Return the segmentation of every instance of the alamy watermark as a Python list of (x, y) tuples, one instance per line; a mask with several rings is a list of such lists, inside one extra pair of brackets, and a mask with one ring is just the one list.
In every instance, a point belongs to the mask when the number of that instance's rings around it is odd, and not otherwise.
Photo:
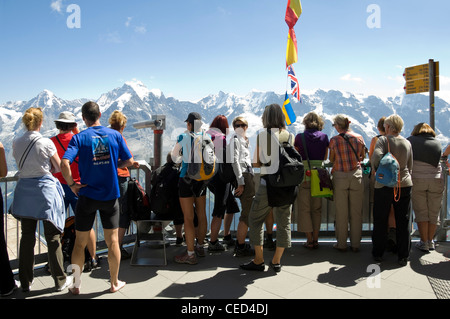
[(379, 265), (377, 264), (371, 264), (367, 267), (366, 271), (372, 274), (367, 278), (366, 283), (368, 288), (381, 288), (381, 270)]
[(381, 9), (379, 5), (375, 4), (371, 4), (366, 8), (367, 13), (370, 13), (366, 21), (366, 24), (369, 29), (372, 29), (377, 28), (377, 29), (381, 28)]
[(79, 5), (75, 4), (69, 4), (66, 10), (67, 13), (72, 13), (67, 17), (66, 24), (69, 29), (80, 29), (81, 27), (81, 9)]

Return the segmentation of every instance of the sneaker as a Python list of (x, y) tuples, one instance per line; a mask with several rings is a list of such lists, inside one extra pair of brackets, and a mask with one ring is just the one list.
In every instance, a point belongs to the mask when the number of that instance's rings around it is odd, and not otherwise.
[(198, 257), (204, 257), (206, 256), (204, 247), (202, 246), (196, 245), (194, 249), (195, 252)]
[(254, 255), (254, 251), (249, 244), (246, 243), (244, 246), (244, 248), (240, 248), (238, 247), (240, 246), (236, 245), (234, 254), (236, 258), (237, 257), (252, 256)]
[(66, 282), (61, 287), (57, 287), (56, 291), (60, 292), (67, 288), (68, 288), (73, 284), (74, 278), (73, 276), (67, 276), (66, 278)]
[(15, 284), (13, 288), (9, 291), (5, 293), (3, 293), (2, 292), (1, 297), (7, 297), (13, 294), (13, 293), (16, 289), (20, 288), (20, 281), (14, 280), (15, 282)]
[(423, 252), (429, 252), (429, 249), (428, 242), (424, 242), (420, 240), (417, 244), (416, 242), (416, 248), (417, 248)]
[(429, 240), (431, 241), (428, 241), (428, 244), (429, 250), (435, 250), (435, 242), (433, 240)]
[(209, 242), (208, 247), (208, 251), (224, 251), (225, 249), (223, 245), (217, 240), (213, 245), (211, 242)]
[(271, 261), (270, 264), (270, 268), (271, 268), (276, 272), (280, 272), (281, 270), (281, 264), (273, 264)]
[(222, 243), (228, 246), (229, 247), (230, 247), (234, 246), (236, 241), (232, 238), (228, 239), (224, 238), (222, 241)]
[(256, 264), (252, 261), (249, 262), (244, 264), (242, 264), (241, 263), (240, 268), (245, 270), (258, 271), (263, 271), (265, 270), (265, 266), (264, 263), (258, 264)]
[(177, 236), (175, 245), (178, 247), (182, 246), (183, 242), (183, 238), (182, 237), (178, 237)]
[(175, 256), (174, 260), (176, 263), (185, 264), (189, 264), (193, 265), (198, 263), (197, 258), (195, 254), (192, 254), (190, 257), (187, 251), (185, 253), (181, 255)]

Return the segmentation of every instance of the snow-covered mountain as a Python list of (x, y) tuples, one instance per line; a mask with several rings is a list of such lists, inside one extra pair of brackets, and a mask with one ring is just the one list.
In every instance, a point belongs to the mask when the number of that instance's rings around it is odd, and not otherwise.
[[(166, 114), (166, 129), (163, 136), (163, 154), (167, 153), (175, 143), (177, 135), (187, 129), (184, 122), (188, 113), (194, 111), (202, 114), (206, 128), (215, 116), (223, 114), (231, 121), (235, 117), (239, 115), (245, 116), (249, 122), (248, 135), (254, 138), (258, 130), (262, 128), (261, 117), (265, 106), (274, 103), (282, 105), (284, 100), (284, 94), (253, 91), (244, 96), (221, 92), (206, 97), (197, 102), (181, 101), (171, 97), (167, 97), (159, 90), (150, 90), (140, 81), (134, 80), (125, 83), (122, 87), (116, 88), (103, 94), (96, 100), (102, 111), (101, 123), (106, 126), (110, 115), (115, 110), (121, 110), (129, 119), (124, 135), (136, 159), (149, 160), (153, 155), (153, 133), (151, 129), (135, 130), (131, 124), (150, 119), (152, 114)], [(419, 94), (405, 95), (384, 99), (374, 96), (364, 96), (332, 90), (328, 91), (318, 90), (311, 94), (302, 94), (302, 103), (294, 102), (291, 98), (291, 103), (297, 116), (297, 121), (287, 129), (294, 133), (303, 131), (302, 119), (307, 112), (315, 111), (323, 116), (326, 121), (324, 132), (331, 137), (337, 133), (331, 126), (334, 115), (345, 114), (350, 118), (352, 129), (363, 136), (368, 147), (372, 137), (377, 134), (376, 125), (380, 117), (396, 113), (400, 115), (406, 123), (402, 135), (407, 137), (418, 122), (429, 122), (428, 96)], [(23, 134), (22, 113), (31, 106), (44, 108), (44, 122), (41, 133), (48, 137), (58, 134), (53, 121), (63, 111), (72, 111), (79, 121), (80, 129), (86, 128), (81, 118), (81, 106), (89, 100), (82, 98), (71, 101), (61, 99), (49, 90), (44, 90), (31, 100), (10, 102), (0, 106), (0, 140), (5, 146), (10, 171), (16, 169), (12, 156), (12, 142), (15, 137)], [(438, 137), (444, 147), (450, 140), (450, 104), (436, 97), (435, 121)]]

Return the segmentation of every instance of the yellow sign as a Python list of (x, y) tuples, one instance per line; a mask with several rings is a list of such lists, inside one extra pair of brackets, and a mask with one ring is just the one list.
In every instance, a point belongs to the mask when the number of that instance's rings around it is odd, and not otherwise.
[[(429, 78), (421, 78), (423, 79), (418, 79), (410, 81), (407, 81), (405, 86), (404, 88), (406, 92), (406, 94), (410, 94), (419, 93), (429, 92)], [(435, 78), (435, 91), (439, 91), (439, 78), (437, 75)]]
[(405, 69), (404, 76), (406, 81), (411, 81), (424, 78), (428, 78), (429, 76), (429, 64), (422, 64), (424, 65), (420, 65), (411, 67)]
[[(403, 75), (406, 81), (405, 88), (406, 94), (411, 94), (418, 93), (429, 92), (429, 64), (424, 64), (406, 68)], [(434, 91), (439, 91), (439, 62), (435, 62), (434, 65), (435, 87)]]

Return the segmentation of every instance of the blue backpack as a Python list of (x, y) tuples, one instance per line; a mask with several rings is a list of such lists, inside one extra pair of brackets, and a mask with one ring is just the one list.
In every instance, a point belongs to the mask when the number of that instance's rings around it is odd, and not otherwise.
[(389, 143), (389, 139), (386, 138), (388, 146), (388, 152), (384, 155), (379, 164), (378, 168), (377, 168), (375, 177), (376, 181), (388, 187), (394, 187), (394, 192), (396, 201), (398, 201), (397, 196), (397, 190), (400, 189), (400, 166), (397, 160), (390, 151)]

